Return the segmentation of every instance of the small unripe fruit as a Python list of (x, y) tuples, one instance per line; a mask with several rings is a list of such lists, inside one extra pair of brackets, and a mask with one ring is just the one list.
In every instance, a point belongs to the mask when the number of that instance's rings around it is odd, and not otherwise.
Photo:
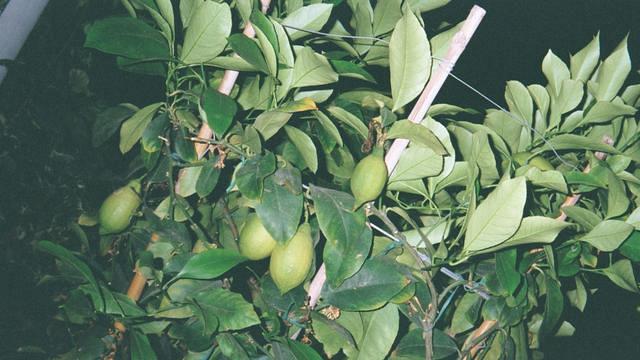
[(129, 226), (131, 219), (141, 203), (141, 199), (136, 191), (140, 189), (140, 183), (136, 181), (132, 181), (127, 185), (118, 189), (108, 196), (102, 204), (99, 210), (99, 214), (100, 234), (113, 234), (122, 232)]
[(371, 201), (379, 197), (387, 181), (388, 173), (386, 165), (384, 161), (382, 147), (375, 147), (372, 153), (362, 159), (356, 166), (353, 172), (350, 183), (351, 190), (355, 198), (354, 208), (357, 208), (366, 202)]
[(553, 170), (555, 169), (551, 163), (543, 157), (539, 155), (531, 157), (533, 155), (529, 152), (519, 152), (521, 153), (514, 154), (513, 158), (516, 163), (521, 166), (527, 164), (535, 167), (543, 171)]
[(309, 224), (305, 223), (300, 226), (294, 236), (284, 244), (277, 244), (271, 254), (269, 270), (272, 278), (282, 295), (302, 283), (306, 277), (311, 267), (314, 253), (311, 231)]
[(240, 233), (239, 248), (241, 254), (251, 260), (260, 260), (269, 257), (277, 243), (264, 227), (257, 214), (253, 213), (248, 216), (248, 217)]

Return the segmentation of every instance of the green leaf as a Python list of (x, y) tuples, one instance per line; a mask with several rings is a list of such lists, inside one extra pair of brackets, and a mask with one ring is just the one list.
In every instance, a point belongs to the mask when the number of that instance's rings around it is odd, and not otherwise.
[(376, 311), (360, 313), (361, 325), (362, 330), (358, 336), (352, 332), (359, 348), (356, 349), (350, 346), (345, 347), (344, 351), (349, 359), (362, 360), (382, 360), (386, 358), (397, 336), (399, 328), (399, 317), (397, 305), (389, 304), (384, 307)]
[(530, 182), (534, 185), (544, 187), (564, 193), (568, 193), (568, 188), (565, 179), (560, 171), (552, 170), (543, 171), (534, 166), (529, 165), (519, 168), (516, 172), (516, 176), (523, 175)]
[[(202, 169), (196, 183), (195, 188), (197, 194), (201, 197), (205, 197), (211, 193), (217, 185), (221, 170), (215, 167), (215, 162), (213, 161), (209, 162), (202, 166)], [(214, 159), (217, 160), (217, 158)]]
[(542, 65), (542, 70), (547, 79), (549, 83), (549, 86), (552, 92), (552, 97), (558, 98), (560, 94), (563, 81), (570, 78), (570, 72), (565, 63), (550, 50), (549, 50), (544, 59)]
[(310, 34), (304, 31), (298, 30), (295, 28), (313, 31), (320, 31), (328, 19), (334, 6), (330, 4), (312, 4), (298, 9), (289, 14), (281, 23), (286, 29), (292, 42)]
[(267, 40), (275, 52), (275, 53), (279, 52), (279, 47), (278, 38), (275, 27), (267, 17), (262, 12), (257, 9), (254, 9), (251, 14), (250, 20), (254, 28), (258, 28)]
[(631, 70), (631, 62), (627, 45), (628, 36), (626, 36), (614, 50), (609, 57), (606, 58), (598, 70), (597, 81), (597, 90), (594, 95), (597, 100), (602, 101), (609, 101), (613, 99), (622, 87), (627, 77)]
[(600, 56), (599, 32), (590, 43), (570, 58), (570, 65), (572, 78), (586, 83), (590, 77), (598, 63)]
[(129, 340), (130, 338), (131, 356), (131, 360), (153, 360), (158, 359), (146, 335), (138, 331), (134, 330), (130, 332)]
[(472, 214), (468, 221), (463, 250), (466, 253), (483, 250), (502, 243), (515, 234), (519, 227), (522, 219), (523, 210), (527, 195), (526, 182), (524, 177), (516, 177), (516, 178), (504, 181), (498, 185), (478, 207)]
[(211, 88), (206, 88), (200, 100), (200, 113), (202, 117), (218, 136), (223, 136), (230, 126), (237, 111), (237, 104), (232, 98)]
[(253, 72), (258, 70), (251, 64), (245, 60), (239, 57), (231, 56), (219, 56), (215, 58), (204, 63), (205, 65), (217, 67), (228, 70), (233, 70), (243, 72)]
[(541, 323), (539, 331), (539, 337), (542, 338), (553, 334), (553, 330), (560, 320), (561, 318), (564, 307), (564, 301), (562, 292), (560, 288), (561, 284), (550, 276), (545, 274), (544, 279), (545, 277), (546, 292), (545, 305), (542, 323)]
[(607, 211), (606, 218), (613, 218), (625, 214), (630, 205), (630, 200), (627, 195), (626, 188), (622, 180), (611, 171), (609, 171), (608, 182)]
[(61, 246), (49, 241), (39, 241), (37, 244), (37, 249), (45, 252), (59, 259), (74, 269), (88, 282), (96, 293), (96, 294), (100, 294), (100, 297), (94, 301), (94, 306), (101, 312), (105, 307), (105, 300), (103, 296), (102, 290), (88, 265), (81, 261), (68, 250)]
[(181, 170), (181, 179), (176, 185), (175, 193), (179, 195), (184, 198), (193, 195), (196, 191), (196, 185), (199, 178), (202, 170), (202, 166), (195, 166), (191, 167), (186, 167)]
[(411, 101), (421, 93), (429, 77), (431, 66), (431, 54), (430, 45), (425, 32), (415, 15), (411, 12), (407, 12), (396, 25), (391, 37), (389, 45), (389, 51), (390, 79), (392, 95), (394, 102), (392, 110), (395, 111)]
[(496, 264), (496, 275), (502, 286), (507, 292), (510, 295), (514, 294), (521, 281), (521, 274), (516, 270), (517, 258), (517, 250), (512, 248), (511, 249), (500, 251), (495, 254)]
[(596, 140), (591, 139), (583, 136), (571, 134), (562, 134), (550, 138), (546, 144), (541, 149), (541, 151), (550, 151), (552, 148), (556, 150), (588, 150), (599, 151), (614, 154), (619, 154), (618, 150), (611, 146)]
[(452, 334), (459, 334), (464, 332), (473, 328), (477, 318), (481, 304), (481, 298), (476, 293), (468, 292), (463, 295), (456, 307), (451, 322), (451, 330)]
[(318, 166), (317, 152), (316, 148), (311, 139), (306, 133), (294, 127), (288, 125), (284, 127), (287, 134), (289, 138), (294, 145), (301, 154), (306, 164), (313, 173), (316, 173)]
[(272, 152), (268, 152), (264, 155), (257, 155), (245, 161), (243, 165), (239, 167), (235, 175), (237, 187), (244, 196), (250, 199), (257, 199), (261, 197), (263, 192), (263, 184), (264, 178), (276, 171), (276, 164), (275, 157)]
[(173, 144), (173, 148), (174, 152), (179, 158), (185, 162), (189, 163), (193, 162), (197, 160), (198, 156), (196, 152), (194, 142), (190, 139), (191, 135), (186, 127), (181, 127), (172, 131), (172, 136), (171, 140)]
[(447, 4), (452, 0), (409, 0), (408, 2), (409, 6), (413, 11), (424, 12), (430, 11), (439, 8)]
[(400, 138), (407, 139), (414, 143), (420, 144), (429, 148), (438, 155), (447, 155), (448, 151), (432, 131), (423, 125), (417, 124), (409, 120), (401, 120), (395, 122), (389, 130), (387, 134), (387, 139), (393, 139)]
[(338, 80), (338, 74), (334, 71), (326, 57), (315, 52), (311, 47), (298, 48), (296, 52), (297, 58), (296, 58), (293, 70), (291, 88), (296, 88), (308, 86), (316, 86), (323, 85), (335, 82)]
[[(230, 333), (221, 333), (217, 334), (215, 338), (219, 346), (221, 353), (227, 358), (237, 360), (250, 360), (246, 350), (238, 340), (237, 337)], [(197, 359), (199, 360), (203, 360), (208, 358), (211, 355), (209, 351), (203, 359)], [(189, 358), (184, 360), (190, 360)]]
[(368, 136), (368, 128), (359, 118), (348, 111), (341, 107), (331, 106), (327, 108), (328, 112), (337, 119), (350, 127), (354, 130), (361, 136), (366, 139)]
[(320, 360), (322, 359), (319, 354), (318, 354), (309, 346), (296, 341), (294, 341), (287, 339), (286, 341), (296, 360)]
[(335, 140), (336, 144), (342, 147), (343, 143), (342, 138), (339, 131), (335, 125), (323, 112), (319, 111), (314, 111), (313, 114), (318, 120), (323, 129)]
[(640, 231), (633, 231), (631, 235), (625, 240), (619, 248), (620, 253), (634, 262), (640, 262)]
[(239, 330), (261, 323), (251, 304), (244, 300), (241, 294), (238, 294), (222, 288), (214, 288), (202, 292), (198, 294), (193, 298), (197, 305), (203, 312), (207, 312), (211, 316), (216, 316), (219, 322), (218, 331), (224, 331)]
[(232, 250), (217, 248), (219, 249), (211, 249), (197, 254), (190, 258), (180, 272), (176, 276), (174, 280), (183, 278), (198, 279), (213, 279), (223, 274), (237, 265), (245, 261), (247, 259), (237, 252)]
[(602, 221), (601, 217), (595, 213), (589, 210), (576, 206), (564, 206), (561, 211), (566, 214), (569, 218), (573, 220), (588, 231), (592, 230), (592, 229)]
[(340, 286), (333, 288), (328, 284), (323, 287), (322, 294), (324, 301), (345, 311), (365, 311), (377, 309), (385, 305), (391, 298), (402, 290), (410, 281), (404, 274), (400, 272), (396, 262), (383, 257), (376, 257), (366, 261), (360, 270), (353, 276), (345, 280)]
[(272, 74), (258, 43), (252, 39), (243, 34), (233, 34), (228, 39), (229, 44), (234, 51), (242, 58), (257, 69), (267, 74)]
[(395, 25), (402, 16), (401, 4), (401, 0), (388, 0), (377, 2), (373, 12), (373, 35), (377, 37), (387, 33), (394, 29)]
[(164, 135), (170, 122), (170, 120), (166, 112), (155, 117), (144, 130), (142, 136), (141, 142), (143, 147), (145, 151), (150, 152), (155, 152), (160, 150), (164, 142), (160, 137)]
[(526, 87), (520, 81), (508, 81), (506, 86), (505, 95), (505, 99), (511, 112), (515, 114), (515, 116), (529, 124), (533, 124), (533, 101)]
[(363, 209), (353, 212), (354, 198), (350, 194), (343, 192), (318, 187), (310, 185), (310, 194), (314, 204), (320, 227), (327, 240), (324, 250), (323, 257), (325, 263), (328, 281), (331, 286), (337, 287), (346, 279), (355, 274), (362, 266), (370, 250), (372, 241), (371, 232), (365, 225), (365, 217)]
[(165, 61), (169, 59), (169, 49), (167, 41), (160, 32), (138, 19), (130, 17), (113, 17), (97, 21), (89, 27), (84, 46), (96, 49), (106, 53), (117, 55), (132, 59), (153, 59), (157, 61)]
[(494, 247), (487, 249), (489, 251), (495, 251), (506, 248), (534, 243), (552, 243), (560, 232), (572, 224), (555, 219), (539, 216), (532, 216), (523, 218), (518, 230), (508, 239), (504, 242)]
[(202, 63), (212, 60), (216, 57), (223, 51), (227, 44), (227, 38), (230, 34), (232, 25), (231, 12), (229, 6), (225, 3), (220, 3), (212, 1), (201, 2), (201, 4), (194, 12), (188, 24), (190, 26), (186, 29), (182, 50), (180, 56), (181, 60), (187, 64)]
[[(423, 330), (415, 328), (409, 331), (401, 340), (397, 347), (391, 355), (390, 360), (423, 360), (425, 357), (425, 343), (423, 337)], [(458, 348), (454, 340), (446, 334), (441, 329), (433, 329), (433, 359), (435, 360), (448, 359), (453, 355), (458, 353)]]
[(156, 103), (147, 106), (141, 109), (130, 118), (123, 123), (120, 132), (120, 146), (119, 146), (121, 153), (125, 153), (132, 149), (135, 144), (140, 140), (145, 129), (151, 121), (155, 113), (160, 107), (162, 103)]
[(118, 129), (124, 120), (132, 116), (139, 109), (132, 104), (124, 103), (106, 109), (98, 114), (92, 128), (92, 144), (94, 147), (98, 147), (104, 144)]
[(611, 252), (618, 248), (629, 236), (633, 232), (634, 227), (622, 221), (616, 220), (604, 220), (596, 226), (588, 233), (581, 238), (579, 240), (590, 244), (602, 251)]
[(265, 141), (274, 136), (289, 120), (293, 114), (287, 112), (273, 111), (267, 111), (260, 114), (256, 119), (253, 125), (257, 131), (261, 134)]
[(613, 282), (617, 285), (626, 290), (636, 293), (640, 293), (634, 274), (633, 267), (630, 261), (626, 259), (624, 259), (616, 262), (608, 268), (603, 269), (603, 273)]
[(636, 110), (633, 106), (626, 105), (621, 102), (617, 103), (606, 101), (598, 101), (591, 107), (584, 117), (580, 124), (582, 126), (589, 124), (603, 123), (608, 122), (620, 116), (630, 116), (636, 114)]
[(353, 347), (356, 347), (355, 341), (351, 333), (346, 329), (335, 321), (327, 319), (326, 317), (315, 312), (311, 312), (312, 324), (315, 338), (322, 344), (324, 352), (328, 358), (332, 357), (336, 354), (346, 345)]
[(389, 183), (401, 181), (420, 179), (437, 175), (442, 171), (443, 165), (443, 157), (437, 154), (430, 148), (419, 146), (411, 146), (402, 152), (397, 165), (389, 178)]
[(359, 54), (364, 54), (370, 50), (373, 40), (369, 38), (373, 37), (373, 10), (369, 1), (357, 1), (353, 10), (353, 15), (352, 20), (355, 24), (355, 31), (356, 35), (361, 37), (358, 41), (354, 42), (353, 46), (358, 53)]
[(296, 189), (289, 189), (284, 185), (283, 181), (287, 181), (286, 177), (293, 177), (296, 182), (300, 182), (300, 172), (296, 169), (291, 167), (284, 169), (278, 169), (276, 173), (265, 178), (264, 185), (264, 190), (262, 195), (260, 204), (256, 205), (256, 211), (265, 228), (277, 242), (283, 243), (290, 239), (296, 233), (302, 212), (303, 206), (303, 195)]
[(353, 78), (368, 81), (376, 84), (374, 77), (360, 66), (351, 62), (342, 60), (330, 60), (331, 64), (335, 70), (340, 76)]

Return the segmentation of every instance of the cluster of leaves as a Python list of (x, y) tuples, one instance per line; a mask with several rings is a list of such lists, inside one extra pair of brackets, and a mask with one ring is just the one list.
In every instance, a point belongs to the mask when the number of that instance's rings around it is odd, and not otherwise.
[[(51, 242), (40, 242), (41, 249), (61, 259), (60, 271), (79, 286), (70, 293), (60, 310), (70, 322), (86, 326), (77, 335), (79, 346), (64, 357), (92, 356), (129, 349), (132, 358), (296, 358), (320, 358), (319, 353), (366, 359), (421, 359), (427, 354), (440, 359), (468, 354), (479, 340), (488, 343), (479, 355), (488, 358), (527, 358), (547, 336), (572, 334), (572, 325), (562, 319), (565, 302), (582, 310), (592, 289), (590, 276), (604, 276), (629, 291), (638, 292), (632, 262), (640, 261), (638, 193), (640, 186), (638, 121), (633, 117), (640, 102), (640, 84), (622, 88), (631, 69), (626, 40), (601, 61), (598, 38), (571, 58), (569, 66), (549, 51), (542, 64), (547, 86), (508, 82), (505, 95), (508, 110), (489, 110), (485, 114), (447, 104), (433, 105), (421, 125), (404, 119), (405, 109), (420, 93), (459, 25), (428, 37), (419, 13), (444, 5), (445, 1), (354, 0), (326, 2), (276, 1), (265, 16), (257, 2), (246, 0), (227, 2), (183, 0), (174, 6), (169, 0), (125, 0), (130, 16), (100, 19), (88, 28), (86, 46), (115, 55), (121, 69), (166, 78), (166, 98), (139, 109), (126, 104), (114, 107), (94, 125), (94, 135), (99, 142), (119, 132), (121, 153), (138, 152), (130, 167), (143, 183), (143, 210), (126, 233), (99, 236), (95, 228), (86, 230), (100, 246), (84, 259)], [(307, 281), (324, 262), (326, 278), (318, 305), (312, 309), (306, 296), (309, 282), (281, 295), (262, 262), (248, 262), (238, 252), (237, 237), (248, 215), (254, 211), (276, 242), (287, 243), (302, 221), (311, 225), (317, 256)], [(355, 165), (374, 139), (407, 139), (411, 141), (388, 180), (384, 197), (354, 212), (354, 199), (346, 189)], [(146, 277), (148, 286), (137, 304), (124, 294), (133, 267)], [(126, 340), (107, 332), (114, 320), (127, 326)], [(228, 88), (224, 70), (240, 71), (238, 84)], [(470, 332), (483, 321), (495, 324), (477, 339)], [(212, 140), (196, 137), (202, 125), (212, 128)], [(256, 34), (255, 40), (239, 32), (250, 21)], [(386, 236), (374, 236), (373, 229), (387, 228)], [(576, 202), (560, 209), (572, 193)], [(201, 148), (210, 150), (200, 159)], [(302, 341), (295, 340), (302, 329)]]

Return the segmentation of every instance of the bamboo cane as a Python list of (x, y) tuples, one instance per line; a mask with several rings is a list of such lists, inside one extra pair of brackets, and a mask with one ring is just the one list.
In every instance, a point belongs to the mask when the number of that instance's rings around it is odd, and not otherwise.
[[(474, 34), (486, 12), (486, 11), (477, 5), (472, 8), (461, 29), (454, 35), (445, 57), (432, 75), (410, 114), (408, 119), (416, 123), (420, 123), (423, 119), (437, 94), (442, 87), (453, 67), (466, 47), (469, 41)], [(309, 307), (313, 308), (318, 302), (322, 288), (326, 279), (326, 270), (323, 263), (318, 270), (310, 285), (308, 294), (309, 298)], [(391, 174), (398, 162), (402, 152), (407, 146), (410, 140), (404, 139), (396, 139), (392, 144), (385, 158), (385, 162), (387, 166), (388, 173)], [(297, 337), (297, 332), (293, 337)]]

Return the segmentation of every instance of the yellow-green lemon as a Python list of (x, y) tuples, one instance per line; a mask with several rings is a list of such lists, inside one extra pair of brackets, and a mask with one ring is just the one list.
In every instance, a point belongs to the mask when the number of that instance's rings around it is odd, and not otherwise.
[(364, 203), (376, 199), (381, 193), (387, 181), (388, 174), (386, 165), (384, 161), (382, 147), (375, 147), (372, 153), (360, 160), (353, 172), (350, 183), (350, 187), (355, 199), (354, 208), (358, 208)]
[(529, 152), (521, 152), (513, 155), (514, 161), (519, 165), (523, 165), (528, 164), (537, 168), (543, 171), (553, 170), (555, 169), (551, 163), (543, 157), (539, 155), (531, 157), (533, 155)]
[(271, 254), (269, 270), (272, 278), (279, 290), (283, 294), (296, 287), (302, 283), (306, 277), (311, 267), (314, 252), (311, 231), (309, 224), (305, 223), (300, 226), (294, 236), (284, 244), (277, 244)]
[(248, 216), (248, 217), (240, 233), (239, 245), (240, 253), (244, 256), (252, 260), (260, 260), (269, 257), (277, 243), (264, 227), (257, 214), (253, 213)]
[(102, 204), (99, 210), (100, 234), (113, 234), (122, 232), (128, 227), (133, 216), (141, 203), (141, 199), (136, 191), (140, 191), (140, 183), (136, 181), (132, 181), (127, 185), (118, 189), (108, 196)]

